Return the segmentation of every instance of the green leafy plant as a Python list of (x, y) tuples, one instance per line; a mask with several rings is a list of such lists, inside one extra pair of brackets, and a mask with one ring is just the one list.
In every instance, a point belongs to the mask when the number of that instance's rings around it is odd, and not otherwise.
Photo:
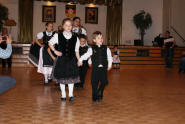
[(134, 23), (136, 27), (139, 31), (142, 43), (144, 40), (144, 35), (146, 34), (146, 30), (150, 28), (152, 25), (152, 18), (150, 14), (145, 12), (144, 10), (141, 10), (138, 14), (134, 15), (133, 20)]
[(8, 8), (4, 6), (1, 4), (0, 5), (0, 32), (1, 32), (3, 25), (3, 21), (6, 21), (8, 18)]

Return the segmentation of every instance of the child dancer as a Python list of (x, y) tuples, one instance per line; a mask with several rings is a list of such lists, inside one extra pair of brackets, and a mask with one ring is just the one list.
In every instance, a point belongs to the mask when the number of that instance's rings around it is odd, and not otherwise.
[[(106, 47), (108, 46), (103, 45), (103, 37), (101, 32), (99, 31), (97, 31), (93, 33), (93, 42), (96, 44), (91, 47), (93, 48), (89, 48), (87, 52), (83, 55), (81, 57), (78, 62), (78, 65), (81, 66), (83, 60), (87, 60), (91, 55), (92, 63), (92, 75), (91, 79), (92, 87), (92, 100), (95, 101), (101, 101), (103, 98), (103, 92), (105, 87), (108, 83), (107, 74), (107, 69), (108, 71), (111, 69), (112, 63), (112, 59), (111, 52), (109, 48)], [(99, 83), (100, 81), (100, 85), (99, 87)]]
[[(46, 31), (38, 33), (37, 36), (36, 44), (37, 43), (40, 47), (41, 45), (40, 53), (39, 57), (38, 70), (37, 69), (38, 72), (43, 74), (45, 79), (44, 84), (46, 86), (47, 86), (50, 79), (51, 79), (51, 75), (52, 71), (53, 63), (55, 59), (54, 55), (51, 54), (48, 44), (48, 41), (52, 38), (55, 33), (54, 31), (53, 33), (53, 24), (51, 23), (46, 23)], [(38, 39), (42, 39), (43, 41), (43, 46), (39, 41), (38, 43)]]
[[(80, 67), (79, 68), (80, 79), (80, 83), (75, 84), (75, 88), (83, 88), (85, 80), (85, 78), (88, 68), (88, 60), (84, 60), (83, 63), (84, 64)], [(79, 51), (81, 57), (84, 53), (86, 53), (88, 49), (87, 40), (87, 36), (83, 34), (81, 34), (80, 36), (79, 34), (80, 46)]]
[[(80, 57), (79, 54), (80, 41), (79, 40), (76, 36), (72, 34), (72, 22), (69, 18), (65, 18), (67, 19), (64, 19), (62, 24), (64, 31), (54, 35), (54, 37), (49, 41), (49, 45), (52, 51), (58, 56), (54, 65), (53, 72), (53, 79), (59, 83), (60, 83), (61, 92), (61, 99), (62, 101), (66, 101), (66, 97), (65, 84), (68, 84), (69, 92), (69, 101), (73, 101), (75, 97), (74, 98), (73, 92), (74, 84), (80, 82), (79, 71), (79, 69), (77, 65), (77, 62)], [(55, 49), (53, 45), (54, 45), (57, 44), (58, 48), (58, 50)]]
[(118, 46), (114, 46), (114, 52), (113, 61), (114, 69), (120, 69), (120, 64), (119, 51)]
[(80, 17), (74, 17), (73, 20), (73, 25), (72, 32), (76, 34), (75, 35), (79, 37), (81, 34), (87, 35), (86, 31), (81, 24), (81, 20)]

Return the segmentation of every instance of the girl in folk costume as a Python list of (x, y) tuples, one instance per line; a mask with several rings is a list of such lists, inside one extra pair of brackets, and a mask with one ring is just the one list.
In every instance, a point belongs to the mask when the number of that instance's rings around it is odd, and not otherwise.
[[(69, 92), (69, 101), (73, 101), (75, 97), (74, 98), (73, 92), (74, 84), (79, 82), (80, 80), (79, 73), (79, 69), (77, 65), (77, 62), (80, 57), (79, 52), (80, 42), (76, 35), (73, 35), (72, 30), (72, 22), (69, 18), (65, 18), (67, 19), (64, 19), (62, 24), (64, 31), (54, 35), (54, 37), (49, 41), (49, 45), (52, 51), (58, 56), (55, 62), (53, 69), (53, 73), (52, 75), (54, 80), (60, 83), (61, 92), (61, 100), (64, 101), (66, 100), (66, 97), (65, 84), (68, 84)], [(58, 47), (58, 50), (55, 49), (54, 46), (56, 43)]]
[(81, 21), (80, 17), (74, 17), (73, 20), (73, 27), (72, 32), (74, 33), (79, 37), (81, 34), (86, 35), (87, 35), (86, 31), (81, 25), (80, 21)]
[(55, 57), (54, 53), (52, 53), (48, 45), (48, 41), (52, 38), (55, 33), (54, 31), (53, 33), (53, 24), (51, 23), (46, 23), (46, 31), (38, 33), (37, 35), (37, 39), (41, 39), (43, 40), (43, 44), (42, 44), (36, 40), (36, 43), (40, 46), (41, 46), (39, 57), (38, 70), (37, 70), (38, 72), (43, 74), (45, 79), (44, 84), (47, 85), (48, 85), (49, 80), (51, 79), (51, 75), (53, 66), (53, 63), (55, 59)]
[(114, 46), (114, 52), (113, 61), (114, 69), (120, 69), (120, 64), (119, 51), (118, 46)]

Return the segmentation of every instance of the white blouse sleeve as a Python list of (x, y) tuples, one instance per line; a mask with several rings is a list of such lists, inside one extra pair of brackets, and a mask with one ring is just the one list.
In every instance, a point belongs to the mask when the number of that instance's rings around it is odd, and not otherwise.
[(87, 35), (87, 33), (85, 29), (83, 27), (82, 29), (82, 34)]
[(92, 48), (88, 48), (88, 51), (80, 57), (79, 61), (82, 62), (83, 60), (87, 60), (93, 53)]
[(38, 33), (36, 37), (38, 38), (36, 39), (42, 39), (44, 35), (43, 32), (39, 32), (41, 33)]
[(48, 42), (52, 45), (58, 44), (58, 34), (56, 32), (54, 35)]
[(113, 59), (112, 58), (111, 51), (108, 47), (107, 49), (107, 57), (108, 63), (108, 67), (112, 67), (112, 63)]
[(75, 52), (79, 52), (80, 45), (80, 41), (78, 37), (77, 36), (77, 40), (75, 48)]

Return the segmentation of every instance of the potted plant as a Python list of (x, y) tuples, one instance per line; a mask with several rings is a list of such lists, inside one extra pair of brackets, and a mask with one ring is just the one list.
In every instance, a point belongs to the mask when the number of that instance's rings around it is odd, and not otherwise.
[(4, 6), (1, 4), (0, 5), (0, 33), (1, 31), (3, 26), (3, 22), (7, 20), (8, 18), (8, 8)]
[(146, 30), (150, 28), (152, 25), (152, 18), (150, 14), (145, 12), (144, 10), (141, 10), (138, 14), (134, 15), (133, 20), (134, 23), (136, 27), (139, 31), (141, 43), (143, 46), (144, 36), (146, 34)]

